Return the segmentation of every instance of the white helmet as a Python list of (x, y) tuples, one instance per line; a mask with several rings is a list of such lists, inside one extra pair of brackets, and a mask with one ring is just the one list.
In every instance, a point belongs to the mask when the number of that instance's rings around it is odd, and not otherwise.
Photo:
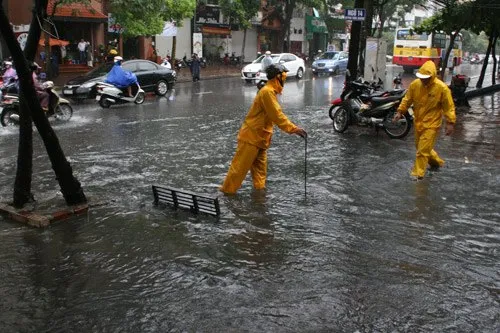
[(271, 55), (271, 52), (270, 51), (266, 51), (265, 54), (267, 55)]
[(6, 66), (12, 66), (12, 62), (10, 61), (5, 61), (4, 64)]
[(118, 62), (123, 60), (124, 59), (120, 56), (115, 56), (114, 58), (114, 62)]

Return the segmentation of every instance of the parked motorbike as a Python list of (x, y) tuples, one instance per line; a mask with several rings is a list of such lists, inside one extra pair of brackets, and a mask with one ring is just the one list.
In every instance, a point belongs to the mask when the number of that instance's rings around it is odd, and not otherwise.
[(236, 66), (240, 64), (240, 57), (235, 55), (235, 52), (232, 52), (230, 59), (230, 64)]
[(403, 138), (408, 134), (411, 128), (412, 118), (407, 112), (403, 118), (396, 122), (392, 121), (398, 107), (406, 92), (404, 89), (367, 94), (370, 88), (367, 84), (349, 80), (349, 73), (348, 72), (344, 90), (339, 98), (333, 101), (331, 110), (334, 109), (333, 118), (333, 127), (336, 132), (343, 133), (351, 125), (374, 127), (376, 130), (383, 129), (389, 137), (398, 139)]
[[(51, 81), (47, 81), (43, 83), (44, 90), (49, 94), (49, 104), (48, 109), (45, 113), (47, 117), (52, 117), (59, 121), (68, 121), (72, 116), (73, 110), (70, 104), (69, 100), (62, 98), (54, 89), (54, 83)], [(0, 116), (0, 121), (3, 126), (13, 126), (19, 124), (19, 99), (17, 95), (5, 95), (0, 105), (2, 109)]]
[(402, 80), (401, 73), (397, 73), (399, 74), (393, 78), (393, 89), (402, 89)]
[(145, 92), (140, 87), (138, 83), (132, 87), (134, 91), (135, 95), (130, 97), (125, 96), (125, 91), (111, 84), (102, 82), (97, 82), (97, 92), (96, 99), (102, 108), (108, 108), (114, 104), (120, 104), (129, 103), (142, 104), (145, 99)]

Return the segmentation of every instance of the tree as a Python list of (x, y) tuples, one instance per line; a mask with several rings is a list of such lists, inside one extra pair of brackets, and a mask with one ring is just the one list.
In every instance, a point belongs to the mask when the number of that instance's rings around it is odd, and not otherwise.
[(220, 0), (219, 3), (220, 6), (224, 15), (229, 18), (229, 24), (236, 22), (240, 28), (243, 28), (243, 40), (241, 52), (242, 57), (244, 58), (246, 41), (247, 29), (251, 27), (252, 23), (251, 21), (256, 15), (260, 7), (260, 1), (256, 0)]
[[(279, 40), (286, 40), (286, 51), (288, 51), (290, 47), (290, 29), (291, 21), (295, 8), (300, 5), (306, 8), (315, 7), (321, 8), (324, 4), (324, 0), (268, 0), (267, 5), (273, 9), (273, 16), (277, 17), (281, 21), (282, 25), (280, 32)], [(279, 45), (280, 52), (284, 52), (284, 43)]]
[(461, 3), (454, 0), (441, 0), (444, 7), (431, 17), (423, 21), (421, 25), (415, 28), (418, 33), (425, 32), (429, 33), (439, 31), (443, 31), (451, 37), (442, 63), (440, 74), (441, 79), (443, 79), (450, 54), (454, 46), (456, 38), (462, 29), (470, 26), (475, 18), (470, 14), (473, 8), (471, 2)]
[(16, 39), (9, 21), (3, 7), (3, 0), (0, 0), (0, 31), (11, 54), (18, 74), (20, 86), (20, 129), (18, 159), (15, 184), (14, 185), (14, 207), (22, 207), (34, 197), (31, 193), (32, 161), (32, 118), (44, 143), (63, 195), (68, 205), (78, 204), (88, 202), (79, 182), (73, 175), (71, 167), (62, 150), (57, 137), (41, 107), (36, 94), (31, 73), (28, 67), (28, 61), (34, 59), (41, 33), (41, 29), (37, 19), (45, 20), (48, 0), (34, 0), (33, 15), (24, 55)]
[[(190, 18), (194, 15), (196, 8), (196, 0), (165, 0), (165, 6), (163, 7), (163, 11), (162, 16), (165, 21), (169, 21), (176, 22), (180, 26), (182, 26), (182, 21), (186, 18)], [(176, 50), (176, 36), (173, 36), (172, 43), (172, 55), (171, 53), (172, 64), (176, 63), (175, 62)]]

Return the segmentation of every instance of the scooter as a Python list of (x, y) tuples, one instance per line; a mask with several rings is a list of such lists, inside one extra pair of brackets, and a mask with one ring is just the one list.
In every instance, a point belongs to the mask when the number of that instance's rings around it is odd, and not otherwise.
[[(48, 117), (53, 117), (58, 121), (67, 121), (72, 117), (73, 111), (71, 106), (69, 100), (62, 98), (54, 89), (54, 83), (51, 81), (47, 81), (43, 83), (44, 90), (49, 94), (49, 101), (48, 110), (44, 113)], [(5, 95), (0, 105), (2, 109), (0, 116), (0, 121), (3, 127), (19, 125), (19, 99), (17, 95)]]
[(349, 71), (346, 75), (346, 85), (340, 97), (332, 102), (332, 108), (336, 108), (333, 117), (333, 127), (336, 132), (343, 133), (351, 125), (374, 127), (376, 130), (383, 129), (390, 138), (400, 139), (405, 137), (409, 133), (413, 119), (409, 113), (404, 114), (403, 118), (396, 122), (392, 121), (398, 107), (406, 93), (404, 89), (366, 94), (368, 88), (367, 84), (349, 80)]
[(111, 84), (102, 82), (97, 82), (97, 91), (96, 100), (102, 108), (108, 108), (114, 104), (120, 104), (129, 103), (142, 104), (145, 99), (145, 92), (140, 87), (137, 82), (132, 88), (133, 91), (135, 87), (135, 95), (130, 97), (125, 96), (125, 91)]

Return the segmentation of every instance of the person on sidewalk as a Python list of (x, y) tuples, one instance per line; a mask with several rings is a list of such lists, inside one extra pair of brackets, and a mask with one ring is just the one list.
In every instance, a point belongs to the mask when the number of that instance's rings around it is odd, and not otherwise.
[(195, 53), (193, 53), (192, 58), (189, 64), (191, 70), (193, 82), (196, 82), (200, 80), (200, 66), (201, 68), (200, 60), (197, 54)]
[(270, 50), (265, 52), (265, 56), (262, 60), (261, 63), (262, 67), (262, 71), (266, 71), (267, 67), (268, 67), (273, 64), (273, 60), (272, 59)]
[(436, 77), (437, 73), (435, 64), (431, 61), (427, 61), (421, 66), (416, 75), (418, 79), (415, 79), (410, 85), (407, 92), (398, 109), (392, 121), (397, 121), (401, 119), (403, 114), (407, 112), (409, 107), (413, 105), (415, 132), (416, 158), (413, 168), (411, 172), (412, 179), (419, 180), (423, 178), (428, 165), (432, 168), (444, 167), (445, 161), (439, 157), (434, 148), (442, 123), (443, 114), (447, 121), (446, 126), (445, 135), (451, 135), (454, 129), (454, 125), (456, 120), (455, 108), (450, 89), (447, 85)]
[(236, 151), (223, 184), (219, 189), (226, 194), (235, 194), (240, 187), (249, 170), (253, 180), (253, 185), (256, 190), (260, 190), (265, 189), (267, 173), (267, 150), (270, 145), (273, 132), (273, 126), (276, 125), (283, 131), (290, 134), (295, 134), (305, 138), (307, 135), (306, 131), (292, 123), (282, 111), (282, 109), (278, 102), (277, 95), (282, 93), (288, 70), (282, 64), (271, 64), (266, 70), (268, 81), (266, 85), (261, 89), (258, 92), (239, 131), (238, 138), (238, 143)]
[(82, 38), (80, 42), (78, 43), (77, 47), (79, 51), (79, 58), (80, 64), (84, 64), (86, 61), (86, 54), (87, 42)]

